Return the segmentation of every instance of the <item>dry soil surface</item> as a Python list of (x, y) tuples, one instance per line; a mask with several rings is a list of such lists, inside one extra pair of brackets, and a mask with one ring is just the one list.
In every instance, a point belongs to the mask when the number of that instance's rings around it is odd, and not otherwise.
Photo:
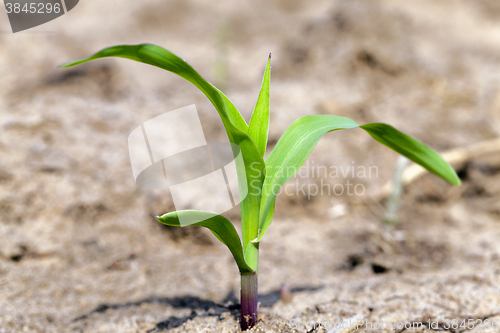
[[(197, 0), (83, 1), (66, 16), (26, 32), (11, 35), (4, 10), (0, 12), (0, 332), (238, 332), (239, 275), (228, 251), (206, 230), (195, 228), (168, 228), (155, 221), (154, 216), (174, 209), (169, 192), (138, 189), (133, 180), (127, 148), (127, 135), (147, 119), (187, 105), (196, 103), (208, 141), (225, 139), (223, 127), (210, 103), (194, 87), (169, 73), (124, 59), (108, 59), (64, 71), (55, 66), (114, 44), (149, 42), (164, 46), (189, 61), (203, 76), (223, 89), (248, 120), (256, 100), (268, 52), (272, 52), (270, 151), (286, 128), (299, 116), (314, 114), (336, 114), (350, 117), (359, 122), (385, 121), (441, 152), (500, 137), (500, 6), (496, 0), (383, 0), (379, 1), (339, 0), (205, 1)], [(376, 194), (393, 175), (398, 155), (377, 143), (361, 130), (329, 133), (320, 142), (308, 160), (316, 166), (375, 167), (378, 172), (370, 177), (301, 177), (290, 181), (291, 189), (321, 184), (322, 179), (331, 185), (362, 184), (363, 195), (282, 195), (278, 198), (276, 217), (261, 245), (259, 273), (260, 300), (258, 332), (334, 332), (336, 323), (365, 320), (357, 329), (362, 333), (377, 323), (433, 322), (442, 331), (459, 332), (465, 327), (447, 328), (446, 320), (483, 322), (482, 332), (500, 332), (492, 324), (500, 319), (500, 154), (491, 154), (454, 165), (464, 184), (455, 188), (428, 174), (405, 188), (396, 226), (383, 227), (386, 202)], [(279, 296), (282, 285), (287, 285), (294, 298), (287, 302)], [(237, 210), (227, 213), (239, 229)], [(311, 323), (324, 323), (324, 327), (310, 327)], [(378, 332), (392, 330), (373, 327)]]

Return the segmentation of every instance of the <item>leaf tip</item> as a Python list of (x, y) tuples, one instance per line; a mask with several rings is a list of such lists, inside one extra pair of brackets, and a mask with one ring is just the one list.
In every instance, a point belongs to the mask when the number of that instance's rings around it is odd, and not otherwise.
[(461, 182), (460, 178), (454, 168), (452, 167), (448, 164), (449, 170), (450, 172), (446, 175), (441, 175), (437, 174), (443, 179), (446, 180), (449, 184), (460, 187), (462, 186), (462, 182)]
[(72, 62), (68, 62), (57, 66), (57, 68), (69, 68), (75, 66), (76, 62), (74, 61), (70, 61)]

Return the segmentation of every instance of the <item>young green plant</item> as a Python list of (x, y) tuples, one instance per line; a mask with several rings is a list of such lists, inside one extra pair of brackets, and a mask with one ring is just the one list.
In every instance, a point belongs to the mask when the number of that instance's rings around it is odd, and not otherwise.
[(61, 67), (72, 67), (89, 61), (107, 57), (119, 57), (133, 60), (161, 68), (177, 75), (190, 82), (203, 92), (214, 106), (222, 121), (230, 142), (237, 145), (240, 149), (243, 157), (245, 173), (240, 179), (240, 188), (252, 189), (240, 204), (242, 229), (241, 241), (232, 223), (222, 216), (207, 212), (187, 210), (171, 212), (157, 218), (159, 222), (171, 226), (181, 226), (180, 219), (202, 221), (191, 224), (208, 228), (218, 239), (228, 247), (234, 258), (241, 276), (241, 330), (247, 330), (255, 325), (257, 314), (257, 281), (259, 244), (270, 225), (274, 214), (276, 196), (281, 186), (299, 170), (321, 137), (331, 131), (359, 128), (363, 129), (375, 140), (413, 161), (452, 184), (460, 186), (460, 181), (453, 169), (434, 151), (415, 139), (406, 135), (387, 124), (379, 123), (371, 123), (360, 125), (349, 118), (331, 115), (315, 115), (302, 117), (291, 124), (281, 137), (273, 150), (264, 161), (268, 138), (269, 126), (269, 112), (270, 56), (268, 60), (259, 96), (249, 124), (244, 119), (239, 111), (223, 93), (204, 79), (186, 62), (167, 50), (152, 44), (139, 45), (121, 45), (107, 48), (87, 58), (70, 62)]

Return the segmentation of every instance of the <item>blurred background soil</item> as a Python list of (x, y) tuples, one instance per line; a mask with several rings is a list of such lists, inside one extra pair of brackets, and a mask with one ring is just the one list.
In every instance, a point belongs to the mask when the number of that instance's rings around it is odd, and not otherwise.
[[(336, 114), (350, 117), (359, 122), (386, 122), (442, 152), (500, 137), (500, 3), (495, 0), (336, 0), (204, 1), (196, 0), (82, 1), (68, 14), (43, 26), (12, 35), (4, 9), (0, 9), (0, 332), (238, 332), (239, 275), (228, 250), (209, 232), (200, 228), (171, 228), (160, 225), (153, 217), (174, 209), (169, 192), (138, 189), (132, 175), (127, 145), (128, 134), (147, 119), (187, 105), (196, 104), (208, 142), (226, 139), (220, 119), (206, 98), (190, 84), (169, 73), (124, 59), (105, 59), (66, 71), (55, 66), (114, 44), (151, 42), (165, 47), (187, 60), (200, 74), (223, 89), (248, 121), (256, 101), (268, 53), (272, 52), (270, 149), (296, 117), (313, 114)], [(429, 174), (405, 187), (397, 222), (391, 229), (382, 224), (387, 202), (379, 193), (395, 172), (397, 154), (377, 143), (361, 130), (329, 133), (319, 143), (308, 160), (318, 166), (376, 166), (378, 173), (368, 178), (344, 177), (324, 179), (330, 184), (363, 184), (364, 195), (280, 195), (274, 221), (262, 243), (259, 271), (260, 319), (256, 332), (334, 332), (327, 328), (293, 330), (289, 322), (339, 322), (351, 318), (390, 322), (478, 318), (500, 319), (500, 153), (496, 152), (455, 164), (464, 185), (456, 188)], [(319, 176), (291, 179), (292, 189), (300, 185), (321, 184)], [(280, 299), (280, 288), (286, 283), (293, 297), (290, 303)], [(240, 227), (236, 209), (226, 214)]]

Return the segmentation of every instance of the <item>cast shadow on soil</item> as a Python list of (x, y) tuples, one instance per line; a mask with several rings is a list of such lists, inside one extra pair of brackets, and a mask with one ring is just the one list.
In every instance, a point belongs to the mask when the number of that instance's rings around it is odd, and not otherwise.
[[(191, 309), (191, 315), (182, 317), (172, 316), (157, 324), (157, 326), (148, 332), (157, 332), (178, 327), (191, 319), (198, 317), (215, 316), (220, 317), (225, 312), (230, 312), (236, 319), (239, 315), (240, 305), (234, 291), (232, 289), (221, 303), (202, 299), (194, 296), (174, 297), (168, 298), (150, 297), (139, 301), (116, 304), (102, 304), (90, 312), (72, 320), (74, 322), (85, 320), (94, 314), (103, 313), (109, 310), (114, 310), (132, 307), (137, 307), (143, 304), (161, 304), (168, 305), (177, 309)], [(260, 307), (265, 308), (271, 307), (280, 300), (280, 290), (276, 290), (259, 296)], [(323, 287), (299, 287), (291, 288), (292, 293), (307, 291), (315, 291)]]

